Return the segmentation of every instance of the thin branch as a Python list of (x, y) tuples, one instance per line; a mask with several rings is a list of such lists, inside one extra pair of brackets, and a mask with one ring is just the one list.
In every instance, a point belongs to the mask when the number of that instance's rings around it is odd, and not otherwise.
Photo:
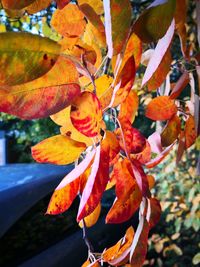
[(93, 246), (92, 245), (89, 239), (88, 238), (86, 228), (85, 220), (83, 219), (82, 218), (83, 225), (83, 229), (82, 227), (83, 233), (83, 238), (86, 245), (88, 249), (90, 255), (90, 252), (94, 252)]

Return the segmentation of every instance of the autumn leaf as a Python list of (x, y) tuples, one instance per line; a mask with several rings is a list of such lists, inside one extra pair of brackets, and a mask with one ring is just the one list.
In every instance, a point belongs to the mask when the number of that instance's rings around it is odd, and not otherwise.
[(167, 96), (159, 96), (150, 101), (146, 108), (146, 114), (145, 112), (146, 117), (147, 117), (153, 120), (158, 120), (162, 121), (163, 120), (167, 120), (171, 118), (172, 116), (176, 114), (177, 110), (177, 108), (173, 100), (172, 100)]
[(130, 252), (130, 248), (134, 235), (134, 230), (132, 226), (128, 228), (124, 237), (120, 240), (113, 246), (109, 248), (104, 251), (102, 257), (103, 257), (103, 261), (108, 262), (110, 265), (115, 266), (120, 266), (124, 264), (128, 261), (128, 257)]
[(133, 85), (135, 78), (136, 70), (135, 65), (135, 61), (133, 56), (131, 56), (127, 61), (122, 69), (116, 77), (114, 85), (114, 89), (112, 95), (111, 101), (110, 102), (109, 107), (113, 107), (117, 106), (123, 102), (125, 100), (129, 93)]
[[(125, 121), (124, 119), (121, 123), (121, 129), (117, 129), (116, 132), (117, 136), (118, 136), (121, 148), (125, 151), (127, 151), (128, 154), (139, 153), (144, 149), (146, 144), (146, 140), (145, 138), (138, 129), (132, 127), (130, 121)], [(125, 140), (125, 145), (124, 143)], [(122, 132), (121, 130), (122, 128)]]
[(129, 197), (125, 202), (120, 200), (116, 198), (106, 217), (106, 223), (112, 224), (116, 224), (124, 222), (130, 219), (137, 210), (139, 207), (140, 203), (142, 199), (142, 195), (140, 190), (137, 185), (135, 189), (132, 193), (131, 193)]
[(71, 106), (70, 106), (66, 108), (57, 113), (54, 114), (50, 116), (53, 121), (57, 124), (61, 126), (60, 131), (62, 135), (65, 135), (76, 141), (79, 141), (84, 143), (88, 146), (91, 146), (93, 143), (92, 139), (80, 133), (73, 125), (70, 118)]
[(56, 0), (57, 5), (59, 9), (63, 9), (66, 5), (70, 3), (71, 0)]
[(159, 222), (161, 214), (161, 209), (160, 202), (155, 198), (151, 198), (150, 201), (151, 211), (149, 223), (150, 230), (153, 227)]
[(105, 30), (104, 25), (101, 19), (101, 18), (94, 10), (91, 6), (85, 3), (81, 5), (79, 5), (80, 10), (84, 13), (85, 16), (98, 31), (99, 32), (98, 35), (100, 39), (101, 44), (105, 44), (106, 43)]
[(132, 159), (136, 159), (138, 161), (143, 165), (150, 161), (151, 159), (151, 147), (148, 141), (146, 139), (146, 144), (144, 149), (139, 153), (134, 154), (130, 154), (130, 158)]
[(84, 31), (86, 25), (86, 21), (84, 19), (84, 15), (80, 10), (77, 5), (75, 5), (71, 3), (71, 4), (66, 5), (63, 9), (59, 10), (59, 9), (55, 11), (52, 17), (51, 24), (54, 29), (63, 36), (68, 37), (78, 37), (82, 35)]
[(125, 160), (119, 161), (114, 165), (112, 177), (115, 181), (115, 189), (117, 198), (121, 201), (124, 202), (128, 199), (131, 193), (135, 190), (136, 190), (137, 185), (134, 177), (132, 171), (131, 166), (131, 162), (127, 159), (123, 159)]
[(53, 41), (47, 38), (35, 35), (29, 33), (19, 32), (21, 33), (13, 32), (7, 32), (3, 33), (0, 33), (0, 86), (8, 86), (20, 84), (28, 82), (36, 79), (48, 72), (55, 64), (60, 52), (60, 45)]
[(94, 0), (96, 1), (92, 0), (78, 0), (78, 4), (80, 5), (87, 4), (93, 8), (95, 12), (99, 15), (102, 15), (103, 13), (103, 4), (102, 0)]
[(121, 104), (120, 109), (118, 116), (119, 120), (127, 120), (133, 123), (136, 114), (139, 106), (139, 99), (137, 93), (135, 91), (131, 90), (130, 92), (123, 103)]
[[(89, 170), (87, 169), (90, 168), (90, 165), (93, 161), (94, 156), (96, 152), (95, 148), (94, 150), (91, 151), (87, 153), (85, 157), (71, 172), (66, 175), (57, 187), (56, 190), (62, 189), (63, 188), (67, 185), (75, 180), (80, 177), (82, 178), (81, 175), (82, 175)], [(80, 178), (80, 180), (80, 189), (82, 182)]]
[(184, 129), (185, 135), (185, 144), (186, 148), (188, 148), (192, 145), (193, 145), (197, 137), (196, 131), (195, 128), (195, 122), (194, 117), (190, 115), (188, 119), (186, 120), (185, 127), (185, 131)]
[(34, 2), (25, 8), (26, 12), (28, 12), (28, 14), (34, 14), (44, 9), (48, 8), (52, 1), (50, 0), (35, 0)]
[(15, 115), (21, 118), (26, 119), (33, 119), (45, 117), (49, 117), (48, 116), (58, 112), (69, 105), (70, 105), (75, 96), (80, 95), (80, 86), (76, 83), (78, 83), (78, 74), (74, 65), (69, 59), (61, 56), (57, 61), (53, 68), (46, 74), (39, 78), (33, 81), (26, 83), (22, 85), (18, 85), (4, 88), (6, 90), (0, 89), (0, 111)]
[(172, 0), (155, 0), (140, 16), (135, 23), (133, 27), (133, 30), (143, 42), (148, 43), (154, 42), (163, 37), (164, 36), (172, 21), (175, 10), (176, 5), (176, 1)]
[(106, 137), (105, 142), (107, 142), (107, 144), (108, 144), (110, 148), (109, 155), (110, 162), (117, 156), (120, 151), (120, 146), (116, 136), (113, 132), (109, 131), (106, 131)]
[(36, 0), (25, 0), (21, 1), (21, 0), (19, 1), (7, 0), (3, 0), (1, 1), (2, 3), (3, 8), (8, 9), (18, 10), (23, 8), (33, 3)]
[(130, 1), (128, 0), (104, 0), (103, 2), (104, 6), (105, 26), (106, 38), (108, 49), (108, 57), (112, 59), (112, 56), (117, 54), (120, 53), (124, 45), (124, 42), (128, 36), (129, 32), (129, 29), (131, 25), (131, 8)]
[(170, 99), (176, 99), (181, 93), (185, 88), (189, 82), (190, 80), (189, 75), (187, 71), (185, 71), (181, 76), (177, 82), (176, 83), (174, 87), (171, 92), (170, 97)]
[(161, 141), (163, 146), (166, 147), (172, 144), (178, 137), (181, 131), (181, 122), (178, 116), (176, 115), (174, 115), (168, 122), (165, 127), (161, 134)]
[(49, 163), (61, 165), (65, 165), (74, 162), (86, 148), (86, 145), (83, 143), (75, 141), (66, 136), (58, 135), (51, 137), (44, 140), (32, 147), (32, 156), (37, 162), (44, 163)]
[(80, 94), (73, 102), (71, 108), (71, 113), (70, 115), (73, 126), (81, 133), (89, 137), (94, 137), (99, 133), (100, 129), (100, 123), (102, 119), (102, 113), (99, 100), (98, 99), (95, 94), (85, 91)]
[(175, 28), (175, 24), (174, 20), (173, 20), (167, 32), (164, 37), (160, 40), (159, 41), (156, 47), (152, 56), (151, 57), (144, 75), (142, 82), (142, 86), (143, 86), (148, 83), (148, 89), (151, 90), (156, 89), (162, 84), (166, 77), (170, 69), (171, 61), (172, 61), (170, 52), (169, 47), (171, 43), (174, 33)]
[(64, 212), (68, 210), (71, 205), (76, 197), (78, 193), (79, 187), (79, 179), (76, 179), (76, 180), (68, 184), (64, 187), (58, 190), (55, 190), (52, 196), (46, 213), (50, 215), (57, 215)]
[[(97, 221), (100, 215), (101, 209), (101, 204), (99, 203), (98, 205), (92, 213), (84, 218), (84, 223), (87, 228), (91, 227), (96, 224)], [(83, 221), (80, 221), (79, 225), (82, 229), (83, 227)]]
[(93, 212), (99, 203), (101, 199), (103, 193), (106, 188), (107, 182), (108, 184), (109, 174), (109, 147), (107, 143), (103, 140), (96, 150), (96, 154), (91, 168), (91, 172), (88, 178), (84, 189), (82, 194), (80, 203), (77, 217), (77, 221), (79, 221)]
[(167, 147), (159, 153), (156, 157), (152, 159), (144, 165), (148, 168), (152, 168), (156, 166), (162, 161), (163, 161), (166, 156), (167, 156), (174, 146), (176, 142), (173, 143), (169, 146)]
[(149, 225), (146, 219), (142, 216), (141, 215), (140, 221), (135, 234), (131, 247), (130, 256), (130, 262), (131, 266), (138, 267), (142, 267), (146, 257), (148, 240), (149, 226)]

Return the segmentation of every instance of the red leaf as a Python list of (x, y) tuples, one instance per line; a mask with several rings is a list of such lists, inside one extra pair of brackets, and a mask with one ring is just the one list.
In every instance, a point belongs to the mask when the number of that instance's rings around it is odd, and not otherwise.
[(93, 164), (91, 170), (91, 172), (89, 176), (82, 195), (80, 203), (79, 208), (77, 219), (79, 221), (83, 219), (85, 217), (92, 213), (99, 203), (101, 199), (103, 193), (105, 189), (109, 179), (109, 147), (107, 143), (103, 140), (101, 144), (101, 146), (97, 147), (97, 149)]
[(147, 176), (144, 171), (142, 166), (141, 165), (137, 160), (133, 159), (131, 161), (132, 164), (131, 165), (133, 173), (134, 176), (136, 180), (140, 190), (141, 190), (143, 196), (150, 196), (149, 186)]
[(63, 9), (71, 0), (56, 0), (57, 5), (59, 9)]
[(106, 223), (111, 223), (115, 224), (124, 222), (130, 219), (137, 210), (139, 207), (142, 197), (141, 193), (137, 185), (135, 192), (134, 190), (131, 195), (129, 197), (125, 202), (120, 200), (116, 198), (113, 204), (106, 217)]
[[(128, 154), (133, 153), (140, 153), (144, 149), (146, 144), (146, 140), (144, 136), (140, 133), (140, 131), (135, 128), (133, 128), (130, 122), (131, 121), (127, 121), (123, 120), (121, 123), (121, 127), (123, 132), (122, 134), (121, 129), (117, 129), (116, 132), (119, 138), (121, 148), (125, 151), (127, 150)], [(124, 142), (125, 140), (126, 147), (124, 147)]]
[(47, 214), (54, 215), (56, 215), (65, 212), (71, 205), (78, 193), (79, 187), (79, 179), (76, 179), (76, 180), (72, 182), (67, 184), (66, 186), (61, 188), (62, 189), (56, 189), (53, 194), (50, 201), (49, 206), (48, 204)]
[(72, 106), (71, 107), (71, 113), (70, 115), (72, 123), (77, 130), (83, 134), (89, 137), (94, 137), (99, 133), (100, 129), (100, 123), (102, 120), (102, 113), (99, 100), (98, 99), (95, 94), (85, 91), (80, 94), (73, 102)]
[(135, 234), (132, 245), (131, 244), (130, 261), (131, 266), (138, 267), (142, 267), (146, 257), (148, 240), (149, 229), (149, 225), (146, 219), (142, 216), (141, 215), (140, 221)]
[(112, 180), (114, 179), (116, 183), (115, 189), (117, 198), (122, 202), (127, 200), (132, 192), (135, 190), (137, 185), (134, 177), (132, 171), (131, 166), (131, 162), (127, 159), (122, 160), (124, 161), (120, 161), (115, 164), (113, 169)]
[(130, 158), (133, 159), (135, 159), (141, 163), (142, 165), (145, 164), (150, 161), (151, 157), (151, 147), (148, 141), (146, 139), (146, 145), (142, 152), (135, 154), (130, 154)]
[(160, 202), (155, 198), (151, 198), (150, 201), (150, 205), (151, 213), (149, 223), (150, 230), (153, 227), (159, 222), (161, 214), (161, 209)]
[(147, 117), (153, 120), (158, 120), (162, 121), (163, 120), (167, 120), (171, 118), (172, 116), (176, 114), (177, 110), (177, 108), (173, 100), (172, 100), (167, 96), (159, 96), (155, 98), (147, 105), (146, 110), (146, 117)]
[(185, 88), (189, 82), (190, 81), (188, 72), (186, 70), (181, 76), (174, 87), (170, 95), (170, 99), (176, 99)]

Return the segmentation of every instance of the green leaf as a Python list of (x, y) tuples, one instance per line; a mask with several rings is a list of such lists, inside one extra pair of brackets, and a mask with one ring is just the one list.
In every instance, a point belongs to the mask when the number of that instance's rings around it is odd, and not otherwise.
[(54, 65), (59, 55), (60, 49), (60, 45), (50, 39), (28, 33), (20, 32), (21, 33), (13, 32), (6, 32), (4, 33), (0, 33), (0, 86), (15, 85), (20, 84), (34, 80), (38, 78), (48, 72)]
[(154, 42), (163, 37), (168, 29), (173, 18), (176, 6), (176, 0), (155, 0), (142, 14), (135, 23), (133, 27), (133, 30), (143, 42), (147, 43)]

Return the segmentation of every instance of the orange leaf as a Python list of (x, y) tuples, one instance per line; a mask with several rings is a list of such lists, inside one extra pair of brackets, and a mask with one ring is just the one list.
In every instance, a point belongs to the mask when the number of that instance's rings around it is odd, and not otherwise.
[[(101, 204), (99, 203), (98, 205), (92, 213), (84, 218), (85, 226), (89, 228), (90, 227), (91, 227), (96, 224), (97, 221), (100, 215), (101, 209)], [(83, 223), (84, 222), (80, 221), (79, 225), (82, 229), (83, 227)]]
[(53, 15), (52, 17), (51, 24), (54, 29), (63, 36), (68, 37), (78, 37), (82, 35), (84, 31), (86, 25), (86, 21), (84, 19), (84, 15), (80, 10), (77, 5), (72, 4), (68, 4), (61, 10), (56, 10)]
[(173, 100), (172, 100), (167, 96), (159, 96), (155, 98), (147, 105), (146, 110), (146, 117), (147, 117), (153, 120), (167, 120), (171, 118), (172, 116), (176, 114), (177, 110), (177, 108)]
[(99, 265), (98, 261), (92, 262), (91, 264), (90, 260), (88, 260), (80, 267), (100, 267), (100, 263)]
[(174, 87), (170, 95), (170, 99), (176, 99), (185, 88), (189, 82), (190, 80), (189, 75), (187, 71), (185, 71), (181, 76)]
[(116, 199), (113, 204), (106, 217), (106, 223), (111, 223), (115, 224), (124, 222), (130, 219), (139, 207), (140, 203), (142, 199), (142, 195), (137, 185), (136, 188), (125, 202), (120, 200), (116, 198)]
[(160, 203), (156, 198), (152, 198), (150, 199), (151, 213), (149, 223), (150, 230), (153, 227), (159, 222), (161, 214), (161, 208)]
[(58, 190), (55, 190), (51, 198), (49, 205), (48, 204), (47, 214), (52, 215), (56, 215), (65, 212), (71, 205), (76, 197), (78, 193), (79, 187), (79, 179), (76, 179), (76, 180), (68, 184), (64, 187)]
[(145, 164), (151, 160), (151, 147), (148, 141), (146, 139), (146, 145), (144, 149), (139, 153), (135, 154), (130, 154), (130, 158), (133, 159), (135, 159), (141, 163), (142, 165)]
[(136, 113), (138, 109), (139, 103), (139, 99), (136, 92), (132, 90), (131, 90), (124, 102), (122, 103), (120, 107), (120, 111), (118, 116), (119, 120), (123, 120), (123, 118), (130, 121), (132, 124), (135, 118)]
[(86, 3), (82, 3), (84, 4), (79, 5), (80, 10), (84, 13), (86, 17), (98, 31), (98, 36), (100, 39), (101, 44), (106, 44), (105, 31), (104, 25), (99, 15), (97, 15), (97, 14), (91, 6)]
[(149, 188), (150, 190), (154, 187), (155, 183), (155, 179), (154, 176), (150, 175), (147, 175), (147, 179), (149, 184)]
[(78, 0), (78, 4), (80, 5), (87, 4), (91, 6), (98, 15), (102, 15), (103, 13), (103, 4), (102, 0), (94, 0), (96, 1), (92, 0)]
[(0, 111), (15, 115), (21, 118), (26, 119), (32, 119), (46, 117), (57, 112), (61, 110), (70, 104), (75, 96), (77, 96), (80, 92), (80, 86), (76, 83), (78, 83), (78, 74), (73, 63), (67, 58), (59, 57), (52, 69), (47, 73), (41, 77), (33, 81), (20, 85), (10, 87), (6, 87), (6, 90), (0, 90)]
[[(98, 97), (102, 107), (102, 109), (105, 109), (109, 104), (111, 100), (112, 94), (113, 89), (111, 87), (112, 81), (113, 83), (113, 78), (110, 76), (107, 75), (103, 75), (101, 76), (95, 80), (96, 90), (97, 97)], [(93, 85), (89, 85), (86, 90), (93, 91)]]
[(193, 145), (197, 137), (196, 131), (195, 128), (195, 122), (194, 117), (190, 115), (186, 122), (185, 127), (185, 144), (186, 148), (188, 148), (192, 145)]
[(94, 137), (99, 133), (100, 129), (100, 125), (102, 118), (102, 113), (99, 100), (98, 99), (95, 94), (85, 91), (73, 101), (73, 103), (71, 107), (71, 115), (70, 113), (72, 123), (75, 128), (81, 133), (89, 137)]
[(57, 113), (50, 116), (53, 121), (57, 124), (61, 126), (60, 131), (62, 135), (65, 135), (76, 141), (82, 142), (86, 144), (87, 146), (91, 146), (93, 143), (92, 139), (82, 134), (75, 128), (74, 127), (71, 121), (70, 116), (71, 107), (70, 106), (66, 108)]
[(117, 244), (110, 248), (104, 251), (102, 257), (103, 257), (103, 261), (108, 262), (110, 265), (115, 266), (120, 266), (128, 261), (128, 257), (130, 252), (130, 248), (134, 235), (134, 230), (132, 226), (128, 228), (125, 235), (122, 239), (117, 242)]
[(121, 201), (126, 201), (129, 197), (131, 193), (135, 190), (137, 185), (133, 176), (133, 174), (131, 168), (131, 162), (127, 159), (122, 160), (124, 161), (120, 161), (115, 164), (113, 170), (112, 179), (114, 179), (116, 183), (115, 189), (117, 198)]
[(68, 137), (60, 135), (56, 135), (56, 136), (51, 137), (44, 140), (32, 147), (32, 156), (37, 162), (44, 163), (50, 163), (54, 164), (63, 165), (71, 163), (75, 161), (85, 149), (86, 147), (87, 146), (83, 143), (79, 142), (73, 140)]
[(134, 58), (132, 55), (127, 61), (121, 71), (117, 76), (116, 78), (115, 85), (112, 98), (109, 106), (112, 107), (118, 106), (120, 104), (125, 100), (129, 93), (133, 85), (135, 77), (136, 71)]
[(165, 147), (171, 145), (178, 137), (181, 131), (181, 122), (178, 116), (176, 115), (174, 115), (168, 122), (163, 131), (161, 134), (161, 141), (163, 146)]
[(35, 0), (33, 3), (25, 8), (26, 12), (28, 12), (28, 14), (34, 14), (44, 9), (47, 9), (51, 3), (53, 1), (49, 0)]
[(101, 144), (97, 148), (96, 154), (94, 160), (91, 170), (91, 172), (88, 178), (87, 182), (83, 191), (80, 203), (79, 208), (77, 219), (77, 222), (81, 220), (85, 217), (92, 213), (99, 203), (101, 199), (103, 193), (106, 188), (107, 182), (108, 184), (109, 174), (109, 147), (107, 143), (104, 138)]
[(110, 148), (109, 157), (111, 162), (116, 156), (117, 156), (120, 151), (120, 146), (116, 136), (113, 132), (109, 131), (106, 131), (106, 138), (105, 140), (108, 144)]
[(172, 59), (170, 49), (168, 49), (162, 59), (158, 67), (149, 80), (148, 79), (147, 86), (149, 91), (150, 91), (154, 90), (158, 88), (162, 85), (165, 80), (168, 73), (169, 73), (172, 61)]
[(131, 266), (138, 267), (142, 267), (146, 257), (148, 240), (149, 226), (149, 225), (145, 218), (142, 216), (139, 223), (138, 227), (135, 234), (133, 242), (131, 246), (130, 259)]
[(2, 4), (3, 8), (8, 9), (18, 10), (23, 8), (33, 3), (36, 0), (25, 0), (21, 1), (5, 0), (0, 1), (2, 2)]

